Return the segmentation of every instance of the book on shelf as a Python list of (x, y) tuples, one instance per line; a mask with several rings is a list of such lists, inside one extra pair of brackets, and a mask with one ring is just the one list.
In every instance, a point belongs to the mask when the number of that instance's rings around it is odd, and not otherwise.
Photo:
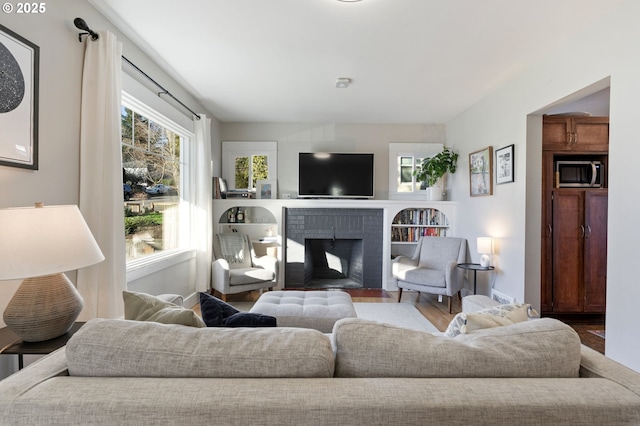
[(392, 228), (392, 242), (416, 242), (423, 236), (431, 236), (442, 237), (447, 235), (447, 229), (443, 227), (437, 227), (421, 226), (419, 227), (396, 227)]
[(393, 220), (393, 224), (417, 225), (448, 226), (448, 220), (444, 214), (440, 210), (433, 208), (417, 208), (415, 209), (405, 209), (397, 213)]

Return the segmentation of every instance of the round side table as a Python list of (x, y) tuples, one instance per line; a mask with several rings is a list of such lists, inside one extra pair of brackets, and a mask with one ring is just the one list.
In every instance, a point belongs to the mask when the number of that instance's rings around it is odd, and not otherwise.
[(472, 270), (474, 274), (473, 286), (474, 284), (473, 294), (476, 294), (477, 275), (477, 271), (490, 271), (496, 269), (492, 266), (490, 266), (484, 267), (477, 263), (461, 263), (456, 266), (458, 267), (467, 270)]

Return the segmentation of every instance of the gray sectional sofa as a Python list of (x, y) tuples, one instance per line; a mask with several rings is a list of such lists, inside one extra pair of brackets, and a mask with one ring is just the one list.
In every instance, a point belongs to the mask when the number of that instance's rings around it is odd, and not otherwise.
[(96, 319), (89, 322), (63, 348), (0, 382), (0, 425), (91, 425), (114, 424), (149, 425), (457, 425), (640, 425), (640, 375), (581, 345), (573, 329), (554, 319), (540, 319), (463, 334), (450, 338), (354, 318), (337, 321), (331, 334), (300, 328), (267, 328), (249, 329), (197, 328), (136, 321)]

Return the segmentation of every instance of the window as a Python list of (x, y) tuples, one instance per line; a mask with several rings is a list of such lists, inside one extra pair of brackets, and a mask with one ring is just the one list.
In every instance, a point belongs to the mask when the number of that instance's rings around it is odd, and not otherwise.
[(222, 174), (230, 189), (245, 190), (255, 191), (258, 180), (277, 179), (277, 142), (223, 142), (223, 153)]
[(186, 239), (188, 222), (181, 219), (181, 206), (187, 197), (187, 189), (184, 183), (188, 166), (185, 161), (192, 136), (189, 132), (124, 93), (121, 111), (122, 139), (123, 191), (125, 214), (125, 234), (127, 262), (164, 252), (185, 247), (188, 243)]
[(425, 188), (422, 182), (416, 181), (415, 177), (413, 173), (422, 160), (436, 154), (442, 150), (443, 144), (423, 143), (389, 143), (389, 199), (399, 199), (424, 198), (424, 193), (422, 192)]

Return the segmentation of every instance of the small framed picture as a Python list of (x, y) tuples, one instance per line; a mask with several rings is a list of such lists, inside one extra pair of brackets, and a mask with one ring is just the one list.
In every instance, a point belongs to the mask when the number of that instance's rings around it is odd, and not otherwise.
[(257, 182), (256, 195), (258, 199), (277, 199), (277, 180), (259, 180)]
[(470, 194), (472, 197), (479, 196), (485, 196), (492, 195), (493, 185), (493, 170), (492, 165), (493, 151), (491, 146), (483, 149), (469, 154), (470, 182)]
[(514, 182), (514, 144), (496, 150), (496, 184), (500, 184)]

